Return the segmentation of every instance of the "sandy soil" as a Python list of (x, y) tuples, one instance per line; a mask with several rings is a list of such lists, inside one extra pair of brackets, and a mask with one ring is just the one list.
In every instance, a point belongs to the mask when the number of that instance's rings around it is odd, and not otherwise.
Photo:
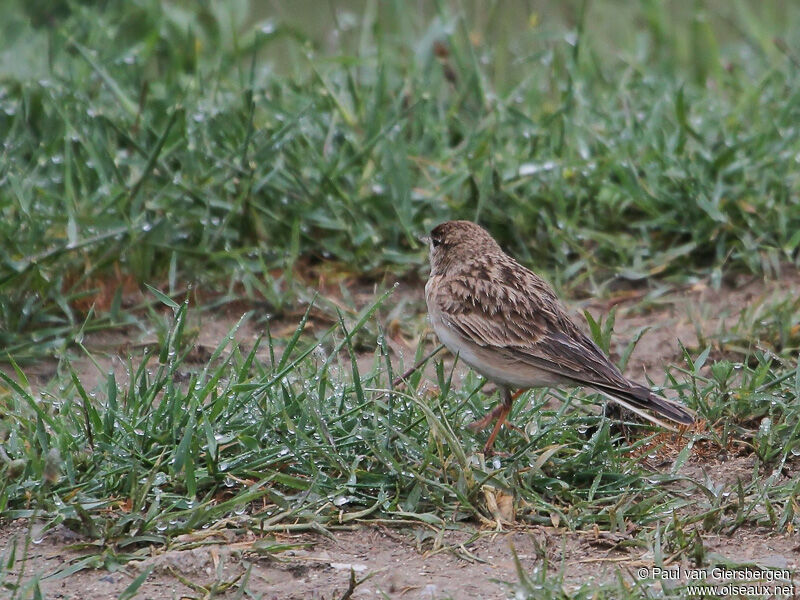
[[(78, 599), (116, 598), (142, 571), (153, 568), (136, 597), (155, 599), (203, 596), (180, 580), (207, 587), (241, 579), (249, 569), (246, 589), (266, 600), (339, 599), (347, 592), (352, 568), (357, 583), (352, 599), (382, 598), (431, 600), (437, 598), (470, 599), (503, 599), (512, 596), (518, 579), (511, 549), (515, 550), (525, 573), (532, 574), (543, 567), (545, 556), (551, 572), (564, 569), (567, 590), (592, 581), (607, 581), (619, 574), (631, 581), (634, 568), (653, 565), (653, 555), (644, 549), (620, 546), (626, 536), (569, 531), (551, 527), (508, 528), (504, 531), (478, 530), (474, 533), (452, 530), (441, 536), (425, 529), (407, 530), (364, 525), (353, 531), (336, 531), (333, 539), (317, 534), (283, 535), (268, 541), (297, 547), (269, 557), (259, 555), (258, 547), (266, 544), (253, 536), (206, 538), (203, 546), (185, 550), (153, 549), (153, 555), (113, 572), (103, 569), (86, 569), (65, 578), (49, 579), (45, 577), (82, 556), (81, 552), (65, 547), (72, 534), (57, 529), (40, 544), (30, 546), (26, 575), (40, 574), (42, 590), (47, 598)], [(756, 528), (742, 528), (732, 537), (704, 534), (705, 549), (731, 560), (796, 571), (800, 565), (799, 542), (791, 535), (772, 535)], [(28, 526), (20, 522), (0, 527), (0, 537), (9, 543), (16, 536), (22, 545)]]
[[(201, 596), (184, 581), (207, 587), (225, 582), (237, 581), (249, 571), (245, 589), (265, 599), (339, 599), (347, 592), (352, 568), (358, 585), (351, 597), (355, 599), (382, 598), (431, 600), (435, 598), (474, 599), (503, 599), (512, 596), (518, 579), (511, 549), (516, 552), (523, 570), (530, 575), (543, 568), (545, 556), (551, 572), (563, 569), (567, 590), (592, 581), (607, 581), (619, 574), (631, 581), (634, 568), (653, 565), (653, 555), (644, 549), (621, 546), (626, 536), (571, 531), (552, 527), (506, 528), (502, 530), (450, 531), (441, 536), (424, 529), (398, 529), (365, 525), (353, 531), (336, 531), (333, 539), (317, 534), (282, 535), (273, 540), (258, 540), (252, 535), (196, 538), (206, 545), (184, 550), (153, 549), (153, 555), (113, 572), (103, 569), (85, 569), (68, 577), (53, 579), (45, 578), (83, 555), (66, 544), (75, 542), (70, 531), (56, 530), (29, 550), (25, 576), (42, 576), (41, 587), (47, 598), (78, 599), (116, 598), (142, 571), (153, 568), (136, 597), (156, 599)], [(793, 535), (771, 535), (768, 531), (745, 526), (731, 536), (704, 534), (705, 549), (737, 562), (751, 562), (766, 567), (795, 570), (800, 566), (800, 543)], [(22, 547), (28, 526), (19, 521), (0, 527), (0, 538), (9, 543), (16, 537)], [(295, 548), (265, 558), (257, 548), (274, 543), (291, 545)], [(190, 545), (191, 536), (187, 536), (177, 545)]]

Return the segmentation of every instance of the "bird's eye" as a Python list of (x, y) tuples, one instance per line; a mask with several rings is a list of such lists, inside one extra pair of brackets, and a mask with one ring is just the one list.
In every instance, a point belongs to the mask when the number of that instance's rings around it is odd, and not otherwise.
[(437, 237), (433, 236), (432, 235), (431, 242), (433, 246), (434, 247), (438, 247), (441, 243), (441, 239)]

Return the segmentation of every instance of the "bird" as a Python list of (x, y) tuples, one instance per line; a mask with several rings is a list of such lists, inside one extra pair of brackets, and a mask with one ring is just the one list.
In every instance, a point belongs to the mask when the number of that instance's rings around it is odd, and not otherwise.
[(430, 322), (440, 341), (463, 362), (498, 386), (502, 400), (494, 410), (471, 425), (472, 429), (484, 429), (494, 420), (495, 425), (483, 449), (485, 455), (491, 454), (495, 438), (510, 412), (514, 397), (510, 391), (543, 387), (578, 386), (591, 388), (623, 407), (666, 429), (676, 429), (645, 411), (651, 411), (683, 426), (694, 423), (694, 413), (681, 404), (658, 395), (647, 387), (625, 377), (617, 367), (571, 318), (552, 288), (545, 280), (504, 252), (499, 244), (484, 228), (470, 221), (456, 220), (442, 223), (432, 229), (428, 237), (430, 274), (425, 286), (425, 296)]

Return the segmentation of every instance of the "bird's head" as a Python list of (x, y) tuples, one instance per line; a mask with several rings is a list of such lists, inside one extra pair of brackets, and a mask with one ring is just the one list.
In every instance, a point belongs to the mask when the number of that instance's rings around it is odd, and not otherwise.
[(431, 268), (431, 275), (437, 275), (457, 267), (467, 261), (483, 255), (488, 252), (495, 253), (502, 252), (501, 248), (486, 230), (473, 222), (462, 220), (443, 222), (431, 230), (429, 238), (429, 248)]

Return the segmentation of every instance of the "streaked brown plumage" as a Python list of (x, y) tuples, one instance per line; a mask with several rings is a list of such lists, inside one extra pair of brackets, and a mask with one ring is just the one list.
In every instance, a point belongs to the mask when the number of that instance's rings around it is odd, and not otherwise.
[(550, 286), (534, 273), (503, 252), (499, 245), (483, 228), (469, 221), (449, 221), (435, 227), (430, 234), (431, 273), (425, 288), (429, 315), (434, 329), (442, 342), (465, 363), (500, 386), (503, 403), (474, 425), (483, 428), (496, 418), (497, 422), (484, 449), (488, 453), (511, 407), (512, 399), (510, 389), (565, 385), (592, 387), (617, 403), (666, 428), (672, 428), (641, 409), (652, 410), (677, 423), (689, 424), (694, 422), (693, 414), (680, 404), (657, 395), (644, 386), (625, 378), (619, 370), (570, 318)]

